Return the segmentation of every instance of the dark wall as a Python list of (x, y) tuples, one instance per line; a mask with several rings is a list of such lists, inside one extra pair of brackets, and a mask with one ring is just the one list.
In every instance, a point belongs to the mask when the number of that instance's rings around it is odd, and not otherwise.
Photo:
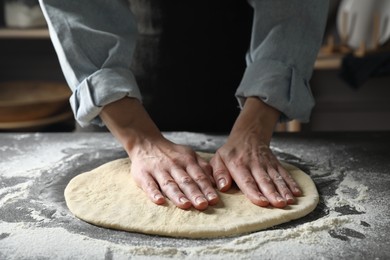
[(246, 1), (225, 0), (211, 1), (138, 1), (132, 1), (132, 9), (138, 18), (141, 35), (138, 42), (137, 51), (133, 68), (145, 98), (145, 105), (159, 127), (163, 130), (181, 130), (215, 132), (225, 132), (229, 131), (239, 111), (234, 93), (240, 82), (245, 66), (245, 54), (249, 44), (252, 19), (252, 11)]

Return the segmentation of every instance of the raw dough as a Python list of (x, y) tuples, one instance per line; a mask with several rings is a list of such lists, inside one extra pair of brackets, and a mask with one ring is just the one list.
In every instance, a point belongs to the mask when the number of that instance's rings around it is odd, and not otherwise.
[[(266, 208), (255, 206), (238, 190), (232, 190), (227, 193), (220, 193), (220, 202), (215, 206), (210, 206), (206, 211), (199, 211), (194, 209), (186, 210), (179, 209), (168, 200), (166, 204), (159, 206), (151, 202), (141, 189), (137, 187), (130, 175), (130, 159), (119, 159), (103, 165), (93, 170), (74, 177), (67, 186), (65, 190), (65, 197), (68, 208), (77, 217), (87, 222), (103, 227), (134, 232), (176, 237), (199, 238), (209, 238), (230, 236), (257, 231), (302, 217), (313, 211), (319, 201), (319, 195), (311, 178), (299, 169), (289, 164), (282, 163), (302, 188), (304, 195), (298, 198), (296, 204), (280, 209), (270, 207)], [(202, 155), (210, 158), (210, 153)]]

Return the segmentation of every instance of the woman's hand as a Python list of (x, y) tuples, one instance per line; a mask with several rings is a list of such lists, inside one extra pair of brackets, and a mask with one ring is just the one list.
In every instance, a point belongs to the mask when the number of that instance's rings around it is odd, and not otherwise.
[(151, 200), (157, 204), (162, 204), (165, 202), (164, 193), (178, 208), (187, 209), (193, 206), (197, 209), (202, 210), (206, 209), (210, 205), (215, 205), (218, 201), (218, 197), (212, 185), (213, 180), (211, 167), (207, 162), (202, 159), (193, 151), (188, 147), (175, 144), (165, 139), (161, 139), (156, 142), (156, 140), (144, 140), (144, 144), (138, 145), (134, 152), (132, 152), (131, 157), (132, 162), (131, 171), (135, 182), (144, 190)]
[(236, 121), (227, 141), (222, 147), (218, 149), (215, 155), (210, 162), (213, 169), (213, 176), (218, 188), (223, 192), (229, 189), (233, 180), (250, 201), (255, 204), (261, 206), (267, 206), (270, 204), (275, 207), (282, 208), (289, 204), (295, 203), (294, 196), (300, 196), (301, 192), (297, 184), (288, 172), (284, 169), (270, 149), (269, 145), (275, 125), (280, 115), (278, 111), (256, 98), (248, 98), (239, 116)]
[(218, 196), (213, 187), (212, 171), (211, 166), (188, 147), (175, 144), (164, 138), (161, 133), (152, 121), (138, 100), (129, 98), (125, 98), (105, 106), (100, 114), (100, 116), (113, 135), (120, 141), (128, 154), (132, 162), (131, 170), (132, 176), (137, 184), (155, 204), (165, 204), (165, 196), (170, 200), (178, 207), (183, 209), (187, 209), (193, 206), (197, 209), (202, 210), (206, 209), (209, 205), (215, 205), (218, 201)]

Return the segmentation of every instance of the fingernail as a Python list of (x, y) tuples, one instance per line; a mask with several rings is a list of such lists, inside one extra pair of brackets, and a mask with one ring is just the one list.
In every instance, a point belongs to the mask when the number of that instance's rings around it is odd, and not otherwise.
[(226, 186), (226, 180), (222, 178), (220, 180), (219, 178), (218, 184), (218, 188), (221, 189)]
[(155, 196), (154, 194), (154, 199), (157, 200), (163, 199), (164, 197), (160, 194), (156, 194)]
[(217, 195), (213, 193), (209, 193), (208, 195), (207, 193), (207, 200), (210, 201), (211, 201), (217, 198)]
[(199, 205), (206, 202), (207, 204), (207, 200), (203, 197), (197, 197), (195, 201), (197, 205)]
[(182, 197), (178, 200), (183, 204), (184, 204), (188, 202), (190, 202), (187, 198), (183, 197)]
[(266, 197), (260, 196), (260, 200), (263, 202), (268, 203), (269, 202), (268, 199), (264, 198)]
[(279, 202), (284, 202), (285, 200), (280, 196), (276, 196), (276, 200)]
[(286, 200), (292, 202), (294, 201), (294, 196), (293, 198), (290, 194), (286, 194)]

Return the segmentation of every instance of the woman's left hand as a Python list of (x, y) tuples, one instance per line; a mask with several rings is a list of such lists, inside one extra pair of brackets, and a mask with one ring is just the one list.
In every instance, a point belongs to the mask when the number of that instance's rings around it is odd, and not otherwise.
[(275, 207), (282, 208), (289, 204), (293, 204), (295, 201), (294, 197), (302, 195), (298, 185), (291, 176), (288, 171), (285, 170), (269, 147), (270, 140), (273, 132), (274, 127), (280, 114), (277, 110), (267, 105), (257, 98), (248, 98), (245, 103), (244, 107), (236, 121), (227, 142), (218, 150), (210, 162), (213, 169), (213, 176), (219, 190), (226, 191), (230, 188), (234, 180), (238, 187), (252, 203), (261, 206), (268, 206), (269, 204)]

